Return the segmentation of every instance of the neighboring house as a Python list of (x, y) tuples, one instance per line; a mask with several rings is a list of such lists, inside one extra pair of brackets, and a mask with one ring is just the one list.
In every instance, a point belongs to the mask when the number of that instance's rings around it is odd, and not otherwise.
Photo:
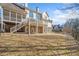
[(52, 28), (53, 26), (53, 31), (59, 32), (63, 30), (63, 26), (62, 26), (58, 24), (59, 25), (53, 25)]
[(30, 33), (28, 34), (33, 33), (46, 33), (51, 31), (52, 29), (51, 24), (52, 26), (52, 21), (50, 20), (48, 15), (47, 12), (43, 13), (40, 12), (38, 7), (37, 9), (36, 7), (36, 10), (29, 9), (27, 6), (26, 8), (24, 3), (1, 3), (0, 10), (0, 31), (3, 32), (11, 32), (12, 33), (17, 32), (21, 32)]
[(51, 21), (47, 12), (44, 12), (42, 15), (44, 26), (45, 30), (44, 28), (45, 33), (53, 31), (52, 30), (52, 19)]

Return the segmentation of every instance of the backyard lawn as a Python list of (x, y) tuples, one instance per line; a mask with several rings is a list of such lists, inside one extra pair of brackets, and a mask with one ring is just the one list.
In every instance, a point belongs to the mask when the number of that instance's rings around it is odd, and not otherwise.
[(75, 55), (79, 55), (79, 50), (78, 46), (79, 46), (77, 42), (72, 38), (64, 34), (60, 34), (54, 33), (49, 35), (48, 33), (48, 35), (46, 34), (47, 35), (42, 34), (36, 35), (32, 35), (28, 36), (27, 34), (17, 34), (3, 33), (5, 34), (1, 34), (0, 39), (0, 55), (3, 56), (58, 56), (62, 55), (66, 56), (66, 55), (70, 56)]

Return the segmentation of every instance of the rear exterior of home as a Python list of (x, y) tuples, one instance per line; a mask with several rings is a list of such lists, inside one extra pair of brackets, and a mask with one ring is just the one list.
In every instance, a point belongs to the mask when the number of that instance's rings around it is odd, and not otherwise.
[(35, 33), (48, 33), (52, 31), (52, 22), (49, 17), (48, 13), (46, 12), (41, 13), (39, 10), (39, 8), (34, 9), (36, 10), (29, 9), (29, 8), (25, 6), (25, 3), (1, 3), (0, 6), (0, 32), (8, 32), (12, 33), (19, 32), (30, 33), (28, 34)]

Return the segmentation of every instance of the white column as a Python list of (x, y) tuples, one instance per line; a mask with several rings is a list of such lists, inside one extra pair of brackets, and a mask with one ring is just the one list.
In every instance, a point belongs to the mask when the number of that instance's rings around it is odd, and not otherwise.
[(38, 20), (39, 20), (37, 16), (39, 14), (34, 15), (34, 16), (36, 19), (36, 33), (38, 33)]
[(1, 6), (1, 31), (3, 31), (3, 8)]

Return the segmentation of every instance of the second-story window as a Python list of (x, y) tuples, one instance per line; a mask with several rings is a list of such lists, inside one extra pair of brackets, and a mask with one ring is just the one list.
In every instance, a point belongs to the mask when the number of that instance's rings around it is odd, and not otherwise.
[(16, 21), (16, 13), (15, 12), (11, 12), (11, 19), (12, 21)]
[(4, 17), (5, 20), (9, 20), (9, 11), (5, 9), (3, 9), (3, 13)]
[(17, 21), (20, 22), (21, 20), (21, 14), (17, 13)]
[(37, 14), (36, 15), (36, 19), (40, 20), (41, 19), (41, 15)]
[(29, 15), (29, 17), (33, 17), (33, 12), (30, 12)]

